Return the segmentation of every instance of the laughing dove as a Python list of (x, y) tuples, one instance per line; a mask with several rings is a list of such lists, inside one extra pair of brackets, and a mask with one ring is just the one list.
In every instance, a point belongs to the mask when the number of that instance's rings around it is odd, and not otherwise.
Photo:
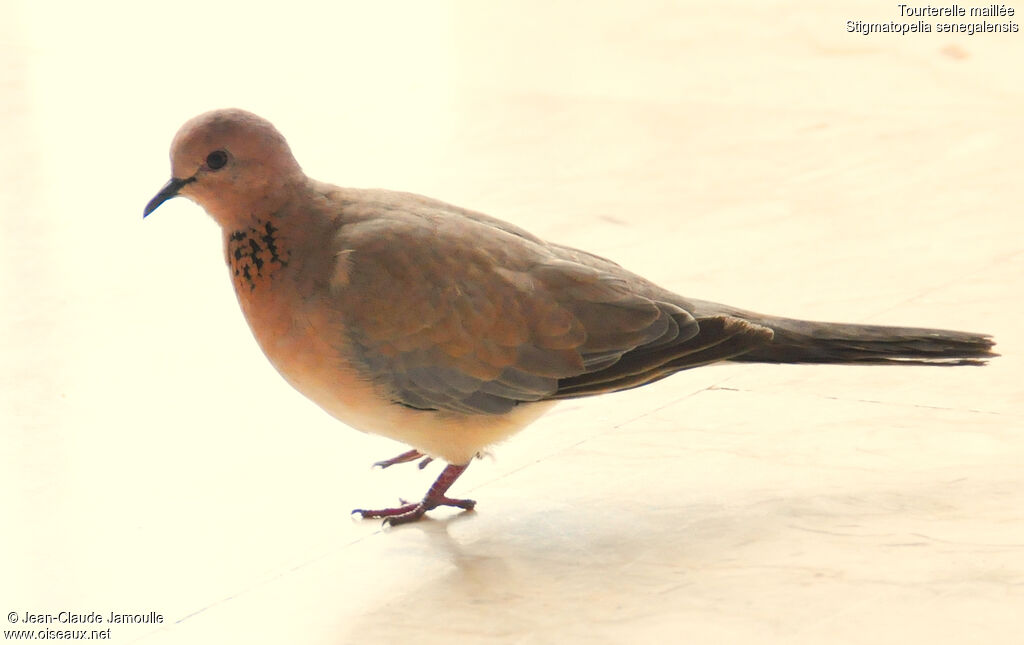
[(953, 331), (810, 322), (767, 316), (677, 295), (594, 254), (544, 241), (510, 223), (422, 196), (400, 192), (341, 188), (305, 176), (284, 138), (270, 123), (251, 113), (231, 108), (205, 113), (184, 124), (171, 146), (172, 178), (145, 207), (144, 217), (173, 196), (182, 195), (201, 205), (222, 227), (226, 261), (243, 313), (265, 355), (290, 384), (348, 426), (407, 443), (413, 449), (378, 465), (438, 457), (449, 463), (421, 501), (391, 509), (354, 511), (395, 524), (416, 520), (440, 504), (472, 509), (475, 501), (447, 498), (446, 491), (481, 451), (517, 432), (562, 399), (609, 393), (650, 383), (682, 370), (718, 362), (974, 365), (994, 355), (990, 336)]

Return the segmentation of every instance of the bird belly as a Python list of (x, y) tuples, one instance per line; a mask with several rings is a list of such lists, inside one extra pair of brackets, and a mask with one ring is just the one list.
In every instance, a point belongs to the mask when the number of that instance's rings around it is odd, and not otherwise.
[(522, 403), (503, 415), (471, 414), (442, 410), (419, 410), (396, 403), (385, 389), (360, 373), (357, 365), (346, 359), (344, 335), (326, 315), (289, 303), (278, 302), (268, 293), (253, 299), (240, 290), (239, 299), (246, 318), (260, 347), (279, 373), (295, 388), (341, 422), (357, 430), (387, 437), (411, 446), (423, 453), (456, 464), (465, 464), (486, 448), (507, 438), (538, 418), (553, 406), (554, 402)]

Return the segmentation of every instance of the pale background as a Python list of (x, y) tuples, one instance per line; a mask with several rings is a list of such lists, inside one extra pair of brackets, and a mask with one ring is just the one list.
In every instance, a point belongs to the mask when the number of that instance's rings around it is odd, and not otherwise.
[[(0, 5), (0, 379), (0, 612), (160, 612), (164, 626), (113, 626), (113, 642), (176, 643), (574, 642), (809, 643), (1024, 642), (1024, 364), (1021, 360), (1024, 229), (1021, 207), (1024, 34), (890, 36), (846, 34), (845, 19), (890, 20), (896, 2), (555, 2), (281, 3), (270, 13), (251, 2), (51, 3), (5, 0)], [(141, 208), (168, 178), (167, 148), (178, 125), (201, 110), (245, 107), (275, 122), (310, 175), (337, 183), (421, 192), (514, 221), (542, 236), (604, 254), (684, 294), (794, 317), (949, 327), (994, 333), (1003, 357), (980, 369), (729, 366), (692, 371), (632, 393), (564, 404), (466, 474), (452, 492), (479, 499), (477, 513), (435, 512), (431, 521), (393, 530), (349, 518), (348, 510), (421, 495), (438, 470), (368, 468), (404, 447), (348, 430), (289, 389), (259, 353), (235, 304), (214, 223), (190, 202), (175, 199), (143, 223)]]

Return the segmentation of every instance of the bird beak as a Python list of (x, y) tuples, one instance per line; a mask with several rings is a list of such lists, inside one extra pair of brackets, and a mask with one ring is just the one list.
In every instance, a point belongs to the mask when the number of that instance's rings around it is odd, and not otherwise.
[(182, 187), (196, 180), (194, 176), (186, 179), (180, 179), (172, 177), (152, 199), (147, 204), (144, 209), (143, 216), (144, 218), (153, 212), (164, 202), (176, 196)]

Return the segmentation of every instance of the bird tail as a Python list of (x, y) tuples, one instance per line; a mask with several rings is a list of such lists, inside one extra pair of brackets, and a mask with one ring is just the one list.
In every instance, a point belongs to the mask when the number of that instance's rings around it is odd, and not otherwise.
[(992, 337), (985, 334), (933, 329), (819, 322), (767, 317), (749, 317), (748, 321), (771, 328), (775, 337), (769, 342), (728, 360), (740, 362), (840, 364), (882, 365), (887, 364), (919, 365), (982, 365), (997, 354), (991, 351), (994, 344)]

